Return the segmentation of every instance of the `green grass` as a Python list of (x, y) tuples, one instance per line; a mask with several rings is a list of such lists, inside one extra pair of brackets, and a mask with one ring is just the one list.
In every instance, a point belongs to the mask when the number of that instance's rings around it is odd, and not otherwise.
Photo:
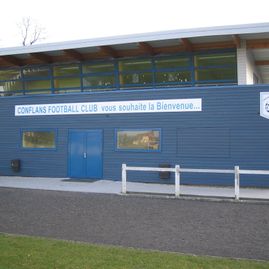
[(161, 268), (199, 269), (210, 268), (215, 269), (224, 268), (222, 269), (239, 268), (245, 269), (252, 268), (269, 268), (269, 263), (265, 262), (258, 262), (246, 260), (238, 260), (219, 258), (203, 257), (155, 251), (146, 251), (127, 248), (103, 246), (41, 238), (0, 234), (0, 268), (7, 269), (19, 268), (24, 269), (62, 268), (66, 269), (70, 268), (74, 269), (93, 268), (103, 269), (101, 268), (134, 269), (139, 269), (150, 268), (154, 269)]

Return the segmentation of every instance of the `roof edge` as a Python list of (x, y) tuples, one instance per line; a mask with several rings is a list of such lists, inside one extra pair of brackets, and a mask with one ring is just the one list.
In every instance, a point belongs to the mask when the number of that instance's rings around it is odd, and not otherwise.
[(124, 35), (86, 39), (58, 42), (37, 44), (30, 46), (25, 47), (21, 46), (17, 47), (9, 47), (0, 49), (0, 56), (24, 54), (42, 52), (56, 51), (60, 50), (73, 49), (85, 48), (89, 47), (104, 46), (143, 42), (157, 41), (181, 38), (191, 38), (198, 37), (217, 36), (226, 35), (241, 34), (264, 33), (269, 32), (269, 22), (264, 23), (246, 24), (235, 25), (217, 26), (211, 27), (191, 28), (176, 30), (143, 33), (127, 35)]

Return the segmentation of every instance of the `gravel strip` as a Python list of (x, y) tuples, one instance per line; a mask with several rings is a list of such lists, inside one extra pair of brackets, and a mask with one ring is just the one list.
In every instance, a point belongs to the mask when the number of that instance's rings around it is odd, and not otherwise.
[(107, 244), (124, 246), (203, 255), (269, 260), (269, 205), (264, 203), (243, 203), (170, 199), (144, 197), (122, 196), (118, 195), (34, 190), (7, 188), (0, 188), (0, 232), (19, 234), (32, 235), (102, 244)]

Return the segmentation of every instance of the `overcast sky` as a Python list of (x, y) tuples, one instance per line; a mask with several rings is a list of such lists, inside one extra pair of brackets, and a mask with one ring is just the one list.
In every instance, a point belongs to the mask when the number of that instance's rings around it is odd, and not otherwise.
[(46, 39), (41, 42), (44, 43), (81, 39), (148, 32), (179, 29), (239, 24), (269, 22), (269, 0), (257, 0), (253, 1), (247, 0), (193, 0), (189, 1), (183, 0), (72, 0), (1, 0), (0, 29), (0, 47), (20, 46), (22, 40), (18, 26), (22, 18), (30, 16), (46, 29)]

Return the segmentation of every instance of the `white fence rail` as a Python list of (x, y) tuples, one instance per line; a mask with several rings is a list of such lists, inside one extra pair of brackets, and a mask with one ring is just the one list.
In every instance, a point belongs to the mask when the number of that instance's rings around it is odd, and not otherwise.
[(238, 165), (233, 168), (235, 169), (199, 169), (181, 168), (178, 164), (173, 168), (167, 168), (149, 167), (145, 167), (127, 166), (126, 164), (122, 164), (122, 193), (125, 194), (127, 193), (127, 171), (140, 171), (163, 172), (170, 172), (175, 173), (175, 197), (180, 197), (180, 177), (181, 173), (206, 173), (229, 174), (234, 174), (234, 196), (237, 201), (240, 197), (240, 174), (263, 175), (269, 175), (269, 170), (241, 170)]

